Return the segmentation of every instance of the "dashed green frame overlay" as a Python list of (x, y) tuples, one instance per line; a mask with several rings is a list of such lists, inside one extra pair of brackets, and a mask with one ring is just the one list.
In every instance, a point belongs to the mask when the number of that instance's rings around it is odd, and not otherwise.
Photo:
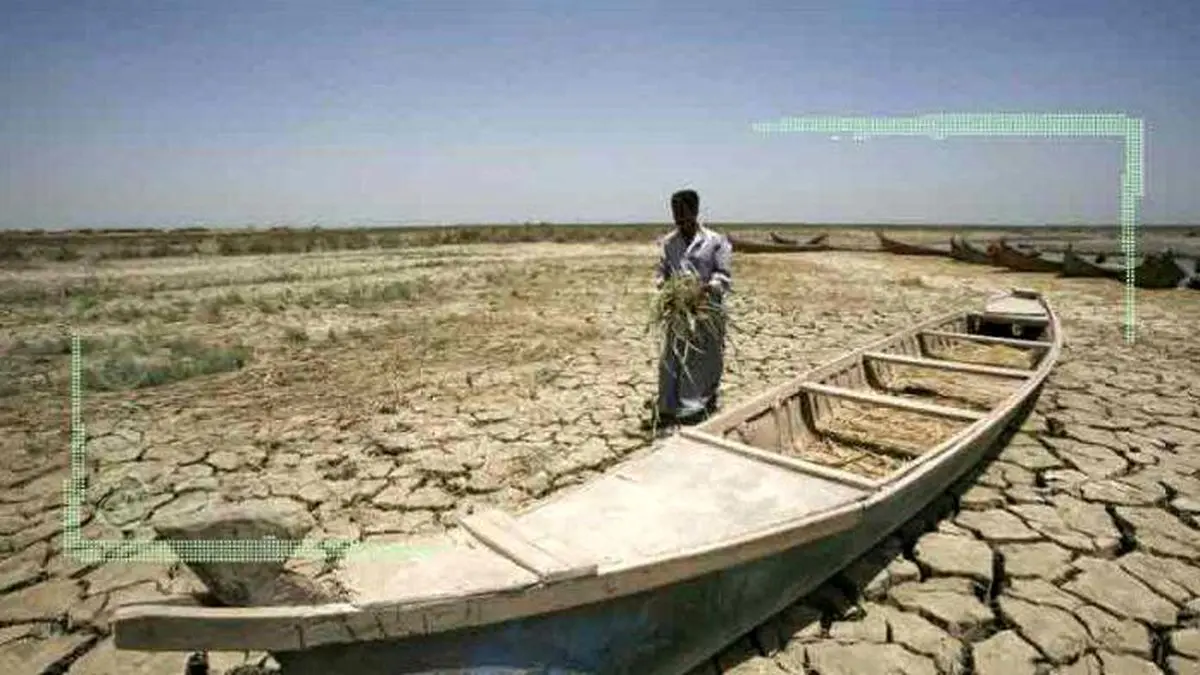
[[(1124, 300), (1126, 342), (1134, 342), (1134, 327), (1136, 231), (1139, 200), (1144, 194), (1143, 169), (1144, 121), (1121, 114), (938, 114), (909, 117), (800, 117), (753, 125), (753, 130), (760, 133), (801, 132), (829, 134), (849, 134), (856, 139), (877, 136), (928, 136), (939, 140), (952, 136), (1113, 137), (1124, 139), (1124, 163), (1120, 196), (1120, 240), (1126, 261), (1126, 286)], [(86, 435), (82, 417), (82, 355), (79, 335), (71, 336), (70, 391), (71, 408), (70, 475), (64, 486), (64, 550), (85, 562), (116, 560), (171, 563), (177, 560), (205, 563), (228, 562), (281, 562), (293, 557), (324, 559), (333, 553), (408, 558), (423, 555), (423, 549), (404, 544), (383, 542), (358, 542), (351, 540), (292, 541), (276, 540), (218, 540), (194, 541), (85, 539), (81, 526), (87, 484)]]
[(1119, 198), (1121, 251), (1125, 257), (1124, 340), (1131, 345), (1135, 339), (1135, 268), (1139, 203), (1144, 194), (1144, 124), (1142, 119), (1120, 114), (1063, 114), (999, 113), (994, 114), (934, 114), (903, 117), (844, 117), (816, 116), (785, 118), (774, 122), (754, 123), (751, 128), (758, 133), (795, 133), (847, 134), (857, 139), (879, 136), (927, 136), (940, 140), (953, 136), (1081, 137), (1123, 138), (1124, 160)]

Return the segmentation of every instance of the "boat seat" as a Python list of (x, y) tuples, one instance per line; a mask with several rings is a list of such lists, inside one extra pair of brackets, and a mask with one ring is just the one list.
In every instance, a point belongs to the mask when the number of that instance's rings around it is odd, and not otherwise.
[(881, 406), (955, 420), (970, 422), (975, 422), (985, 417), (986, 413), (923, 402), (907, 398), (845, 388), (816, 383), (807, 382), (800, 385), (800, 390), (808, 393), (846, 399), (865, 404)]
[(1031, 376), (1032, 371), (1027, 370), (937, 359), (932, 359), (899, 354), (876, 352), (867, 352), (863, 354), (864, 360), (874, 361), (971, 374), (975, 374), (1017, 379), (1023, 379)]
[(1047, 350), (1051, 348), (1051, 343), (1042, 341), (997, 337), (974, 334), (935, 330), (921, 331), (920, 335), (932, 337), (975, 342), (982, 344), (987, 344), (1009, 346), (1017, 348)]

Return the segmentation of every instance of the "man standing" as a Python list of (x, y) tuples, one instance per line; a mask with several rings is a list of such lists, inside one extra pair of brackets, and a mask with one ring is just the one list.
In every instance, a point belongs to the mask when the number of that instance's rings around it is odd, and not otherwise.
[(702, 283), (715, 315), (712, 322), (699, 322), (694, 335), (685, 337), (692, 347), (682, 350), (673, 348), (680, 336), (667, 335), (660, 359), (656, 425), (675, 423), (686, 425), (699, 423), (716, 410), (723, 365), (725, 324), (724, 297), (732, 285), (731, 266), (732, 246), (726, 237), (698, 223), (699, 195), (693, 190), (680, 190), (672, 195), (670, 203), (676, 229), (664, 238), (655, 283), (658, 288), (669, 278), (683, 274), (693, 275)]

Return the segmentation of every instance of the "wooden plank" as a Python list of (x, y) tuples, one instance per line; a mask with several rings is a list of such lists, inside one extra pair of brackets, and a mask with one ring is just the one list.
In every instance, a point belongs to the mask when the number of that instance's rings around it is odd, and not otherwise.
[(1048, 319), (1043, 315), (1014, 314), (1010, 313), (988, 312), (981, 313), (971, 313), (967, 316), (976, 323), (972, 324), (977, 326), (980, 322), (991, 323), (1005, 323), (1016, 324), (1020, 326), (1044, 327), (1048, 325)]
[(485, 544), (524, 568), (534, 573), (545, 583), (593, 575), (597, 572), (597, 564), (593, 562), (580, 562), (573, 552), (549, 538), (530, 532), (508, 514), (498, 509), (488, 509), (460, 519), (461, 526)]
[(677, 434), (686, 439), (695, 441), (752, 459), (795, 472), (829, 480), (860, 489), (873, 489), (874, 481), (851, 473), (771, 452), (695, 429), (681, 429)]
[(985, 303), (984, 315), (1011, 315), (1033, 317), (1039, 317), (1044, 320), (1049, 320), (1039, 300), (1010, 296)]
[(898, 354), (890, 354), (878, 352), (868, 352), (863, 354), (864, 359), (940, 370), (1018, 379), (1024, 379), (1031, 376), (1034, 371), (945, 360), (924, 358)]
[(921, 402), (899, 397), (836, 387), (815, 383), (803, 383), (800, 390), (814, 394), (846, 399), (866, 404), (882, 406), (940, 417), (972, 422), (982, 419), (986, 413)]
[(985, 344), (991, 344), (1009, 346), (1017, 348), (1049, 350), (1052, 345), (1048, 342), (996, 337), (963, 333), (930, 330), (922, 331), (924, 335), (954, 340), (970, 341)]
[(522, 515), (522, 525), (550, 535), (576, 549), (588, 551), (604, 570), (707, 545), (782, 521), (821, 511), (863, 498), (861, 488), (761, 462), (700, 441), (675, 435), (665, 440), (660, 451), (642, 461), (617, 467), (572, 498)]

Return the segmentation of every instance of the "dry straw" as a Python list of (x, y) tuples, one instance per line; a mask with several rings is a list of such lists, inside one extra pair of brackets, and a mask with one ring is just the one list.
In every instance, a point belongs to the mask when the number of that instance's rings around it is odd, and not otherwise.
[(653, 298), (651, 305), (649, 328), (659, 335), (664, 349), (668, 348), (684, 367), (692, 353), (701, 351), (697, 343), (699, 333), (718, 330), (725, 310), (709, 292), (705, 285), (695, 275), (681, 274), (667, 278)]

